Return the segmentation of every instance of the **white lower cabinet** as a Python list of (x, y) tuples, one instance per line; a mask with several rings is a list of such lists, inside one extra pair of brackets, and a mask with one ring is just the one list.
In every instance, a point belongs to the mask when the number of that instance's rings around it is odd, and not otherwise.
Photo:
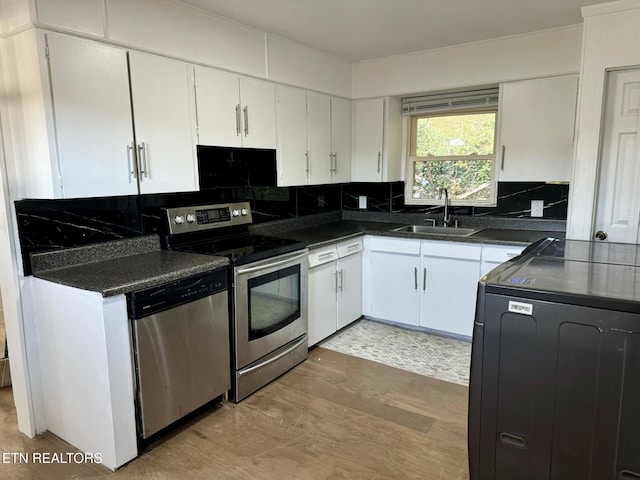
[(519, 255), (524, 249), (525, 245), (499, 245), (446, 241), (433, 241), (370, 236), (365, 238), (364, 283), (364, 315), (372, 318), (468, 337), (472, 336), (474, 323), (478, 282), (480, 278), (498, 265)]
[(364, 312), (368, 317), (466, 336), (472, 335), (477, 284), (479, 276), (482, 245), (446, 241), (442, 242), (378, 237), (369, 237), (367, 241), (365, 269), (366, 286)]
[(510, 259), (518, 256), (527, 247), (523, 245), (483, 245), (482, 252), (482, 256), (480, 272), (481, 277), (485, 275), (499, 265)]
[(422, 293), (420, 315), (420, 327), (466, 336), (472, 336), (475, 314), (476, 298), (482, 248), (480, 244), (475, 244), (452, 242), (439, 242), (423, 241), (421, 247), (421, 285)]
[(308, 293), (309, 303), (309, 346), (314, 345), (360, 317), (362, 313), (362, 254), (363, 248), (362, 239), (345, 241), (322, 248), (312, 250), (309, 255), (309, 277), (308, 281), (309, 289)]
[(367, 237), (366, 242), (366, 259), (364, 271), (366, 280), (364, 314), (370, 317), (399, 323), (419, 326), (420, 296), (418, 286), (418, 274), (420, 267), (420, 240), (397, 239), (386, 237)]

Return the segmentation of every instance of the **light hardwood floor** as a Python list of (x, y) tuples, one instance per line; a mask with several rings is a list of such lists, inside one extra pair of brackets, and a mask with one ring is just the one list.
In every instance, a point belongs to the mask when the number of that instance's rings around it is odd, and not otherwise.
[[(11, 463), (0, 463), (0, 479), (27, 479), (182, 479), (387, 479), (468, 480), (466, 444), (467, 388), (325, 349), (317, 348), (310, 352), (308, 360), (239, 404), (228, 403), (208, 409), (158, 442), (136, 459), (113, 474), (100, 465), (42, 465)], [(18, 433), (10, 388), (0, 391), (0, 451), (32, 454), (36, 452), (74, 452), (73, 448), (49, 432), (32, 440)]]

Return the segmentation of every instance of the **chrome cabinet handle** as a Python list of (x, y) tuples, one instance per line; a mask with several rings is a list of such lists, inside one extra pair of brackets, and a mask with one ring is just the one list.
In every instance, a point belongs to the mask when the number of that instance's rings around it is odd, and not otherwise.
[(334, 154), (332, 153), (329, 154), (330, 162), (330, 170), (329, 168), (330, 173), (333, 173), (334, 171), (333, 165), (334, 163)]
[(248, 111), (248, 106), (245, 105), (244, 109), (243, 107), (244, 119), (244, 131), (245, 137), (248, 136), (249, 130)]
[(241, 133), (241, 121), (240, 112), (241, 106), (242, 105), (238, 104), (235, 106), (236, 120), (236, 133), (238, 137)]
[(305, 171), (308, 176), (310, 173), (310, 154), (308, 150), (305, 152), (306, 162), (306, 167)]
[(137, 178), (136, 168), (133, 166), (132, 161), (132, 155), (134, 147), (132, 142), (132, 144), (127, 145), (127, 158), (128, 162), (129, 178), (129, 183), (131, 183), (131, 180)]
[(138, 147), (140, 166), (140, 175), (148, 179), (147, 150), (147, 145), (145, 142), (141, 142), (141, 143)]
[(380, 173), (381, 171), (381, 153), (379, 150), (378, 155), (377, 172)]
[(323, 259), (333, 258), (333, 252), (326, 252), (328, 253), (320, 254), (318, 257), (319, 260), (325, 260)]
[(623, 470), (619, 472), (619, 477), (618, 475), (619, 480), (633, 480), (640, 479), (640, 473), (631, 471), (629, 470)]
[(427, 272), (427, 270), (425, 267), (423, 270), (423, 291), (426, 291)]
[(417, 267), (414, 267), (414, 287), (417, 292), (418, 288), (418, 284), (417, 271), (418, 270)]
[(608, 237), (608, 235), (606, 231), (600, 230), (596, 232), (595, 237), (598, 240), (603, 241), (607, 239)]
[(505, 162), (506, 146), (504, 145), (502, 145), (502, 149), (501, 166), (501, 171), (504, 171)]
[(342, 292), (343, 290), (343, 270), (342, 268), (339, 272), (340, 278), (339, 290)]

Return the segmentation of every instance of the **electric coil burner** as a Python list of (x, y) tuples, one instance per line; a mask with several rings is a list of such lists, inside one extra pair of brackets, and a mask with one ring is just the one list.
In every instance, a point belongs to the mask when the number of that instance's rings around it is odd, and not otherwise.
[(231, 399), (238, 402), (307, 358), (308, 352), (307, 329), (307, 242), (250, 234), (247, 225), (253, 222), (249, 202), (195, 206), (166, 209), (169, 232), (164, 244), (171, 250), (228, 257), (231, 263), (229, 268), (231, 335), (231, 372), (232, 382)]

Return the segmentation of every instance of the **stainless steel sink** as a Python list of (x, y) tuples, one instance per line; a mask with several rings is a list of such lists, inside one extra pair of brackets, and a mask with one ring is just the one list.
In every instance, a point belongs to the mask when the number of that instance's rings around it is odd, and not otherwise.
[(463, 228), (453, 227), (442, 227), (423, 225), (409, 225), (394, 229), (394, 231), (403, 232), (423, 234), (430, 234), (465, 237), (474, 234), (482, 229)]

